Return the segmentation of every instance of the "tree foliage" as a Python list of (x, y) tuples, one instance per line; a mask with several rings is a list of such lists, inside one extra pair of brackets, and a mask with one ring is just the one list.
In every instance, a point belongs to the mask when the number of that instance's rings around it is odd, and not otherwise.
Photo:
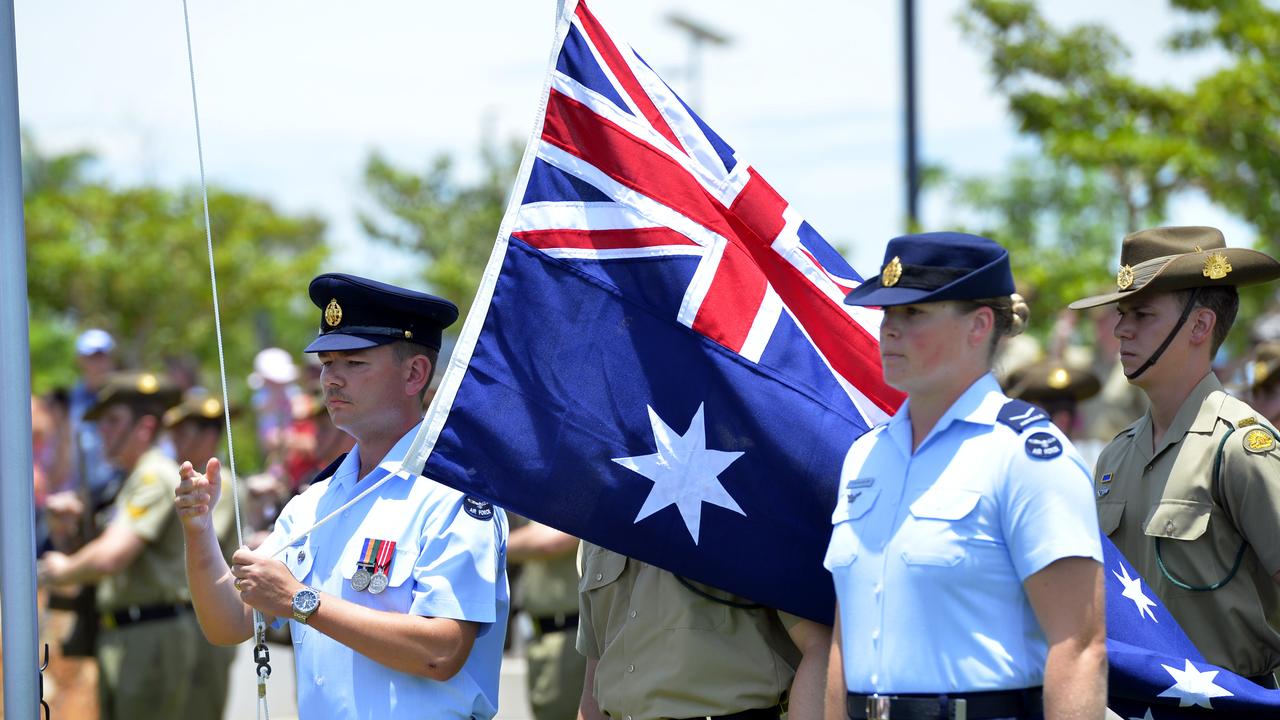
[[(37, 391), (72, 382), (76, 376), (73, 345), (75, 334), (88, 326), (104, 327), (116, 337), (120, 362), (128, 366), (161, 369), (166, 359), (195, 358), (204, 370), (205, 384), (216, 385), (217, 351), (202, 202), (198, 189), (174, 190), (152, 186), (120, 188), (86, 177), (92, 154), (44, 155), (29, 139), (24, 146), (25, 216), (28, 255), (27, 272), (31, 321), (33, 382)], [(256, 352), (269, 343), (299, 349), (313, 332), (315, 317), (304, 290), (328, 252), (323, 240), (324, 224), (318, 218), (286, 216), (261, 199), (211, 188), (210, 211), (226, 360), (231, 380), (243, 382)]]
[(423, 279), (434, 290), (457, 303), (464, 317), (469, 310), (504, 214), (506, 198), (515, 177), (522, 149), (518, 143), (488, 143), (481, 148), (479, 177), (470, 182), (459, 179), (453, 157), (447, 154), (435, 156), (424, 171), (418, 173), (398, 167), (380, 153), (372, 154), (365, 166), (365, 184), (377, 206), (376, 211), (360, 213), (360, 223), (372, 238), (425, 256)]
[(1040, 139), (1049, 158), (1108, 174), (1127, 205), (1129, 230), (1162, 220), (1171, 195), (1193, 187), (1255, 227), (1265, 248), (1280, 250), (1280, 123), (1280, 15), (1262, 0), (1171, 0), (1172, 6), (1185, 12), (1189, 24), (1168, 40), (1169, 52), (1181, 54), (1206, 50), (1218, 51), (1225, 60), (1218, 68), (1182, 88), (1140, 81), (1124, 66), (1129, 52), (1114, 32), (1090, 23), (1066, 29), (1054, 28), (1028, 0), (972, 0), (961, 24), (990, 52), (990, 68), (1022, 130)]

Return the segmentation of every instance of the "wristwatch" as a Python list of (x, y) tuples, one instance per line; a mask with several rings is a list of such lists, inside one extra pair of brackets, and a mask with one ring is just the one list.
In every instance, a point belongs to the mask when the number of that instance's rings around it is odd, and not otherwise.
[(295, 593), (292, 600), (292, 618), (301, 623), (306, 624), (320, 605), (320, 599), (318, 591), (310, 587), (304, 587)]

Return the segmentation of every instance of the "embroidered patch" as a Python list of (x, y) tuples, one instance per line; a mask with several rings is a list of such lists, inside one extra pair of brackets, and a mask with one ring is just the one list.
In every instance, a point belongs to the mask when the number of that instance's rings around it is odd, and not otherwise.
[(1014, 399), (1005, 404), (998, 413), (997, 420), (1002, 423), (1007, 425), (1019, 433), (1032, 425), (1049, 419), (1048, 414), (1040, 408), (1026, 401)]
[(1260, 428), (1252, 430), (1245, 435), (1244, 440), (1244, 448), (1250, 452), (1257, 453), (1264, 453), (1270, 451), (1275, 448), (1276, 442), (1274, 436), (1265, 430)]
[(1057, 437), (1050, 433), (1041, 431), (1035, 433), (1028, 437), (1025, 443), (1025, 449), (1028, 456), (1034, 459), (1045, 460), (1055, 458), (1063, 453), (1063, 446)]
[(492, 504), (488, 502), (469, 495), (463, 498), (464, 509), (467, 514), (479, 520), (491, 520), (493, 516), (494, 512)]
[(136, 520), (146, 514), (148, 508), (145, 506), (128, 503), (126, 507), (126, 511), (130, 519)]

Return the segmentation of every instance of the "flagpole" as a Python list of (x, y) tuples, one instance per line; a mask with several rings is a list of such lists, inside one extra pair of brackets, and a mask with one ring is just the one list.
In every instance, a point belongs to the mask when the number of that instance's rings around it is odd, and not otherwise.
[(3, 621), (4, 716), (15, 720), (39, 718), (39, 694), (33, 512), (34, 503), (30, 403), (30, 377), (28, 312), (14, 10), (12, 0), (0, 0), (0, 389), (0, 508), (0, 617)]

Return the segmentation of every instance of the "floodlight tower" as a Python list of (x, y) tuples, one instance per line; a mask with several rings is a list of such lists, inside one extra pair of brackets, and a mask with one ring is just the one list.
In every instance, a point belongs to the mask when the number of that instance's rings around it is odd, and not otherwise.
[(687, 93), (685, 97), (688, 104), (696, 110), (700, 110), (703, 98), (701, 71), (702, 49), (707, 45), (726, 47), (732, 43), (732, 38), (723, 32), (704, 23), (677, 12), (667, 14), (666, 21), (687, 34), (690, 42), (690, 52), (688, 64), (686, 68)]

